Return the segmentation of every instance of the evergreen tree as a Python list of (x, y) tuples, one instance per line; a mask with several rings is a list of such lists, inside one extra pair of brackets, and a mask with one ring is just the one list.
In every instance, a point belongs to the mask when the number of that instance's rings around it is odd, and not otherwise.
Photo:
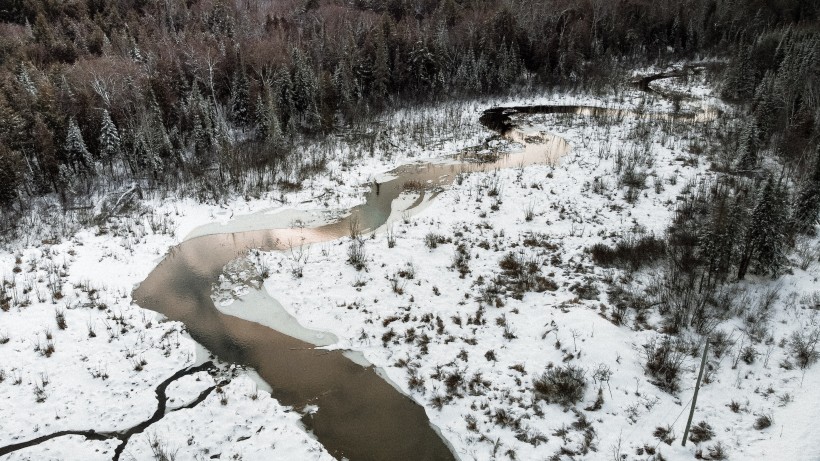
[(381, 30), (373, 34), (373, 45), (375, 50), (373, 58), (372, 67), (371, 100), (378, 105), (383, 104), (387, 96), (390, 82), (390, 59), (385, 38)]
[(293, 83), (289, 73), (281, 66), (276, 72), (274, 76), (274, 86), (278, 100), (276, 104), (282, 125), (285, 129), (285, 134), (290, 135), (295, 131), (296, 123), (296, 112), (294, 98)]
[(101, 120), (101, 124), (99, 140), (99, 157), (108, 162), (110, 168), (112, 160), (120, 155), (121, 151), (121, 141), (119, 133), (110, 116), (108, 110), (104, 110)]
[(37, 113), (31, 126), (31, 130), (33, 138), (32, 148), (33, 154), (30, 163), (32, 166), (32, 180), (35, 190), (44, 193), (53, 190), (58, 190), (57, 183), (57, 178), (60, 164), (58, 157), (57, 138), (48, 126), (43, 116)]
[(282, 145), (283, 141), (283, 137), (280, 120), (274, 108), (270, 107), (268, 112), (267, 119), (267, 135), (265, 140), (268, 147), (278, 147)]
[(129, 40), (130, 44), (129, 55), (131, 59), (138, 63), (143, 61), (144, 58), (140, 49), (133, 37), (130, 37)]
[(267, 106), (262, 97), (261, 92), (257, 97), (254, 110), (254, 126), (256, 139), (261, 141), (265, 139), (267, 135), (267, 127), (266, 112)]
[(240, 66), (239, 70), (236, 71), (232, 82), (231, 95), (231, 120), (243, 129), (250, 124), (250, 105), (249, 82), (244, 68)]
[[(409, 56), (410, 60), (409, 66), (410, 72), (414, 76), (417, 88), (416, 89), (421, 91), (428, 90), (435, 88), (438, 82), (438, 78), (435, 57), (428, 47), (423, 42), (418, 41), (415, 45)], [(383, 92), (387, 93), (387, 88), (385, 85)]]
[(205, 117), (199, 112), (195, 112), (193, 116), (193, 146), (195, 156), (201, 159), (205, 158), (211, 150), (213, 136), (210, 131), (209, 125), (204, 119)]
[(756, 139), (756, 131), (751, 121), (746, 123), (741, 131), (740, 135), (738, 151), (738, 165), (737, 167), (739, 171), (751, 171), (757, 168), (758, 164), (758, 151)]
[(734, 99), (747, 99), (754, 96), (755, 84), (755, 70), (751, 58), (751, 51), (749, 46), (741, 46), (737, 55), (728, 69), (723, 94), (727, 97)]
[(317, 78), (312, 67), (303, 53), (299, 50), (295, 50), (293, 54), (294, 65), (292, 83), (293, 101), (293, 105), (302, 127), (309, 129), (317, 128), (320, 122), (317, 104), (317, 96), (319, 91)]
[(267, 147), (278, 147), (282, 141), (282, 132), (280, 122), (273, 99), (272, 91), (266, 87), (264, 100), (261, 95), (258, 96), (256, 106), (256, 121), (257, 139), (264, 142)]
[(37, 90), (28, 73), (25, 67), (21, 65), (17, 77), (19, 82), (25, 90), (27, 92), (32, 96), (37, 96)]
[(212, 144), (218, 148), (230, 143), (232, 139), (230, 134), (230, 130), (228, 126), (227, 121), (213, 99), (207, 102), (208, 118), (211, 124), (211, 128)]
[(736, 257), (740, 234), (746, 217), (745, 205), (739, 196), (731, 194), (725, 187), (716, 186), (712, 198), (714, 203), (711, 208), (708, 220), (699, 238), (699, 252), (706, 265), (707, 285), (723, 279), (728, 275)]
[(774, 92), (779, 98), (781, 107), (785, 110), (787, 119), (791, 119), (797, 111), (797, 105), (798, 101), (801, 96), (800, 89), (805, 81), (803, 73), (801, 72), (800, 51), (800, 45), (798, 39), (791, 34), (783, 40), (782, 46), (783, 58), (776, 74), (774, 82)]
[(68, 166), (64, 164), (59, 166), (55, 181), (55, 190), (60, 196), (61, 203), (65, 207), (68, 201), (67, 196), (69, 193), (73, 194), (75, 189), (76, 175), (72, 173)]
[(352, 108), (354, 100), (354, 86), (355, 84), (352, 70), (348, 61), (344, 58), (336, 67), (333, 74), (333, 81), (334, 87), (337, 97), (337, 105), (341, 112), (346, 114)]
[(208, 102), (203, 97), (199, 89), (199, 86), (195, 80), (189, 96), (187, 105), (190, 116), (191, 131), (193, 136), (193, 147), (194, 153), (197, 158), (202, 159), (210, 152), (215, 140), (213, 125)]
[(801, 233), (811, 232), (818, 220), (818, 215), (820, 215), (820, 147), (819, 145), (816, 152), (814, 170), (801, 187), (794, 204), (793, 225), (794, 231)]
[(765, 141), (769, 139), (776, 127), (776, 122), (777, 108), (774, 99), (773, 90), (774, 92), (774, 76), (771, 71), (767, 71), (757, 88), (755, 93), (754, 110), (755, 117), (761, 140)]
[(146, 133), (146, 138), (153, 148), (159, 157), (167, 159), (172, 157), (173, 150), (168, 133), (163, 120), (164, 120), (162, 109), (157, 100), (153, 91), (150, 92), (151, 100), (150, 110), (144, 118), (144, 123), (147, 127), (142, 130)]
[(452, 77), (452, 72), (456, 67), (453, 59), (453, 55), (450, 44), (450, 40), (447, 28), (444, 23), (439, 23), (436, 32), (434, 42), (435, 53), (437, 57), (442, 70), (448, 72), (445, 81), (449, 81)]
[(784, 230), (787, 214), (781, 188), (769, 177), (759, 195), (757, 203), (751, 215), (746, 235), (744, 252), (739, 265), (738, 278), (743, 279), (752, 261), (755, 261), (755, 268), (758, 273), (777, 276), (785, 260), (784, 252), (785, 240), (785, 234)]
[(155, 178), (162, 170), (162, 163), (154, 147), (146, 135), (142, 127), (137, 132), (134, 144), (134, 153), (133, 157), (137, 168), (141, 171), (149, 173)]
[(9, 151), (0, 143), (0, 209), (6, 208), (12, 205), (18, 194), (18, 184), (20, 177), (20, 159), (18, 154)]
[(27, 130), (26, 123), (24, 119), (16, 110), (6, 103), (6, 100), (0, 94), (0, 143), (4, 144), (12, 150), (22, 151), (30, 136), (29, 130)]
[(468, 52), (461, 57), (460, 62), (456, 70), (455, 76), (455, 80), (453, 83), (453, 88), (462, 91), (467, 90), (471, 92), (476, 89), (475, 76), (475, 56), (471, 48)]
[(488, 89), (489, 83), (488, 75), (489, 73), (489, 65), (487, 61), (487, 57), (481, 52), (473, 64), (474, 74), (473, 81), (476, 92), (483, 93)]
[(74, 117), (70, 117), (64, 149), (68, 163), (76, 171), (87, 171), (92, 167), (92, 162), (84, 141), (80, 130)]
[(164, 119), (164, 116), (162, 108), (159, 102), (153, 89), (149, 88), (149, 106), (150, 114), (154, 117), (161, 121)]

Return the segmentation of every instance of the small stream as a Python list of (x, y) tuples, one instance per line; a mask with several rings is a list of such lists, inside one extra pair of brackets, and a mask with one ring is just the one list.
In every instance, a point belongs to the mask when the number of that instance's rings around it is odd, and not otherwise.
[(352, 208), (346, 216), (336, 222), (311, 228), (290, 228), (207, 235), (190, 239), (174, 247), (132, 294), (138, 305), (184, 323), (193, 338), (222, 360), (253, 367), (272, 388), (272, 396), (282, 403), (300, 410), (310, 404), (319, 410), (303, 419), (318, 439), (333, 456), (353, 460), (454, 460), (454, 454), (427, 418), (424, 408), (383, 379), (372, 366), (359, 365), (339, 351), (319, 350), (312, 344), (256, 323), (223, 313), (215, 307), (210, 294), (226, 264), (253, 249), (282, 251), (296, 245), (330, 241), (349, 236), (351, 223), (355, 221), (362, 232), (374, 231), (384, 224), (393, 211), (394, 200), (409, 188), (421, 194), (408, 208), (419, 206), (431, 191), (451, 184), (459, 174), (538, 164), (553, 164), (570, 150), (568, 143), (560, 137), (547, 134), (528, 136), (513, 126), (509, 113), (571, 113), (583, 115), (623, 116), (628, 111), (578, 106), (539, 106), (489, 109), (481, 118), (482, 124), (523, 145), (523, 150), (483, 163), (463, 158), (444, 159), (437, 163), (421, 163), (402, 166), (388, 173), (389, 180), (372, 185), (362, 204)]

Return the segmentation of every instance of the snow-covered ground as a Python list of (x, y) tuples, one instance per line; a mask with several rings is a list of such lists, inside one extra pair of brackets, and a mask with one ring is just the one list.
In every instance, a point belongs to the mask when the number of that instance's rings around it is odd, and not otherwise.
[[(706, 459), (718, 442), (732, 459), (820, 459), (820, 441), (811, 436), (811, 417), (820, 413), (820, 366), (782, 368), (791, 357), (787, 342), (793, 331), (817, 328), (819, 262), (781, 277), (765, 343), (749, 343), (738, 318), (719, 325), (735, 343), (720, 359), (710, 354), (710, 371), (700, 393), (694, 422), (708, 422), (714, 433), (711, 440), (679, 446), (699, 364), (698, 350), (685, 358), (681, 390), (674, 396), (654, 386), (644, 372), (644, 344), (660, 333), (630, 321), (614, 325), (604, 283), (623, 276), (618, 270), (595, 267), (585, 249), (597, 242), (611, 243), (633, 231), (663, 234), (680, 193), (692, 179), (712, 174), (704, 158), (688, 152), (699, 133), (677, 122), (651, 128), (650, 156), (638, 167), (648, 172), (647, 187), (629, 200), (613, 172), (618, 156), (637, 148), (646, 125), (631, 117), (609, 123), (565, 115), (540, 115), (520, 120), (532, 134), (548, 131), (564, 137), (573, 148), (556, 166), (534, 166), (467, 175), (410, 216), (395, 213), (392, 223), (364, 241), (368, 268), (359, 272), (346, 262), (349, 239), (312, 246), (300, 279), (293, 276), (289, 255), (275, 252), (262, 255), (271, 272), (263, 287), (305, 328), (333, 333), (340, 342), (326, 347), (359, 351), (424, 408), (461, 459), (615, 459), (648, 459), (660, 452), (665, 459), (692, 459), (700, 450)], [(172, 246), (189, 236), (270, 226), (309, 225), (334, 217), (359, 201), (363, 185), (399, 164), (452, 154), (491, 135), (476, 123), (483, 109), (494, 105), (557, 104), (603, 105), (662, 112), (672, 109), (668, 100), (645, 101), (642, 93), (626, 92), (610, 102), (592, 96), (556, 95), (524, 100), (478, 102), (460, 108), (464, 127), (455, 135), (431, 130), (421, 142), (409, 133), (418, 112), (394, 113), (372, 158), (354, 159), (345, 151), (302, 190), (212, 206), (187, 200), (147, 199), (151, 214), (81, 231), (61, 241), (30, 242), (0, 254), (0, 273), (10, 306), (0, 314), (0, 448), (63, 430), (120, 431), (144, 422), (156, 411), (156, 386), (179, 370), (208, 360), (179, 323), (167, 321), (131, 303), (131, 292)], [(299, 423), (299, 414), (272, 401), (248, 371), (225, 366), (183, 377), (168, 385), (168, 414), (128, 441), (123, 459), (156, 459), (159, 452), (176, 453), (176, 459), (331, 459)], [(550, 366), (575, 365), (584, 371), (588, 385), (574, 411), (535, 398), (532, 382)], [(118, 440), (91, 441), (68, 435), (16, 452), (1, 459), (110, 459)], [(536, 263), (550, 289), (515, 297), (495, 294), (493, 281), (503, 272), (499, 263), (509, 252)], [(746, 284), (753, 303), (775, 283), (755, 278)], [(671, 426), (676, 440), (669, 446), (653, 435), (658, 427)], [(735, 358), (750, 344), (758, 355), (749, 364)], [(753, 427), (759, 415), (771, 415), (774, 424), (760, 431)], [(437, 107), (426, 114), (433, 121), (452, 115)], [(214, 390), (197, 406), (181, 409), (208, 389)], [(683, 110), (698, 110), (700, 101), (683, 101)], [(424, 243), (437, 235), (445, 240), (432, 249)], [(709, 95), (708, 87), (696, 86), (692, 95)], [(242, 303), (224, 306), (240, 316)], [(453, 264), (460, 253), (463, 274)], [(389, 248), (387, 228), (397, 241)]]

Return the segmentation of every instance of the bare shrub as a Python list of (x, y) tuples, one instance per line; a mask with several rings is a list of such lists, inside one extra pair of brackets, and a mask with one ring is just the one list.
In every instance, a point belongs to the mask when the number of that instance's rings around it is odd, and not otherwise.
[(795, 251), (798, 261), (798, 266), (803, 270), (807, 270), (812, 263), (818, 261), (820, 258), (820, 246), (812, 245), (811, 240), (802, 240), (795, 246)]
[(704, 421), (700, 421), (700, 422), (691, 427), (689, 438), (689, 440), (695, 443), (699, 443), (705, 441), (711, 440), (715, 434), (712, 428), (709, 424)]
[(660, 426), (655, 429), (653, 436), (660, 440), (670, 446), (674, 441), (676, 437), (673, 428), (669, 426), (664, 427)]
[(756, 419), (753, 426), (756, 430), (761, 430), (765, 429), (769, 427), (773, 424), (773, 418), (771, 415), (761, 414)]
[(408, 374), (408, 387), (412, 390), (416, 391), (423, 392), (424, 386), (425, 381), (423, 377), (419, 375), (416, 369), (410, 367)]
[(734, 341), (729, 334), (722, 330), (717, 330), (710, 335), (708, 339), (711, 350), (715, 357), (719, 359), (734, 345)]
[(628, 309), (634, 309), (639, 317), (644, 317), (646, 312), (651, 308), (652, 302), (644, 291), (631, 286), (617, 283), (611, 285), (607, 293), (610, 302), (614, 307), (610, 320), (617, 325), (623, 324), (626, 319), (626, 314)]
[(349, 234), (352, 240), (362, 240), (361, 235), (361, 231), (362, 231), (360, 222), (359, 217), (354, 215), (348, 222), (348, 226)]
[[(291, 245), (290, 250), (290, 255), (291, 273), (295, 278), (299, 278), (303, 277), (304, 268), (308, 261), (310, 253), (310, 245)], [(264, 273), (261, 277), (265, 278)], [(358, 240), (354, 240), (355, 243)]]
[(728, 459), (728, 454), (726, 453), (726, 449), (721, 442), (717, 442), (712, 446), (708, 447), (709, 459), (714, 460), (723, 460)]
[(35, 383), (34, 386), (35, 401), (38, 403), (44, 403), (47, 399), (47, 395), (45, 391), (46, 384)]
[(497, 277), (494, 281), (499, 291), (503, 288), (512, 290), (512, 297), (516, 299), (521, 299), (524, 293), (532, 291), (536, 292), (555, 291), (558, 287), (553, 280), (548, 279), (540, 274), (540, 269), (543, 264), (537, 257), (526, 258), (518, 253), (512, 252), (507, 252), (498, 264), (503, 271), (501, 276)]
[(795, 331), (792, 335), (789, 342), (789, 349), (797, 364), (801, 369), (805, 369), (817, 361), (820, 356), (817, 350), (817, 346), (820, 341), (820, 329), (816, 329), (809, 333), (805, 333), (801, 330)]
[(610, 380), (613, 375), (611, 368), (607, 365), (603, 363), (599, 363), (595, 369), (593, 373), (593, 381), (602, 385), (605, 383), (608, 385)]
[(455, 269), (459, 272), (460, 278), (464, 278), (466, 274), (470, 272), (469, 265), (469, 261), (471, 258), (469, 251), (464, 243), (461, 243), (457, 245), (455, 253), (453, 257), (452, 263), (451, 267)]
[(399, 295), (403, 295), (404, 291), (405, 282), (400, 279), (397, 275), (395, 275), (389, 279), (392, 291)]
[(653, 384), (670, 393), (676, 393), (679, 389), (679, 381), (681, 368), (686, 356), (684, 345), (681, 340), (675, 339), (665, 338), (662, 340), (653, 339), (644, 346), (646, 358), (644, 369), (647, 374), (653, 378)]
[(435, 249), (440, 244), (447, 243), (447, 239), (442, 235), (430, 232), (424, 236), (425, 245), (430, 249)]
[(619, 186), (627, 188), (635, 194), (646, 187), (646, 180), (649, 174), (648, 170), (653, 164), (650, 144), (643, 146), (635, 146), (626, 153), (620, 150), (616, 153), (615, 164), (615, 171), (619, 176)]
[(415, 266), (412, 261), (407, 261), (403, 267), (396, 272), (399, 277), (411, 280), (415, 278)]
[(543, 399), (549, 403), (557, 403), (564, 406), (569, 406), (578, 402), (584, 397), (587, 383), (582, 369), (571, 365), (555, 367), (548, 367), (545, 372), (533, 380), (533, 389), (536, 397)]
[(525, 221), (530, 223), (533, 219), (535, 214), (534, 211), (534, 206), (530, 203), (525, 209)]
[(597, 411), (601, 409), (604, 403), (603, 388), (599, 386), (596, 400), (590, 405), (584, 408), (585, 411)]
[(746, 346), (741, 350), (740, 354), (740, 358), (745, 363), (750, 365), (754, 363), (756, 359), (759, 354), (751, 344)]
[(58, 327), (60, 330), (64, 330), (67, 328), (67, 324), (65, 316), (65, 310), (63, 309), (57, 309), (55, 312), (55, 317), (56, 323)]
[(622, 240), (616, 244), (614, 248), (602, 243), (593, 245), (589, 250), (593, 260), (599, 265), (607, 267), (617, 267), (625, 269), (636, 270), (645, 265), (651, 264), (664, 256), (666, 251), (666, 242), (662, 239), (658, 238), (653, 235), (648, 235), (639, 237), (630, 237)]
[(732, 307), (736, 304), (734, 289), (721, 286), (717, 287), (708, 286), (700, 287), (691, 277), (681, 276), (671, 271), (657, 277), (652, 287), (657, 297), (658, 312), (664, 317), (664, 331), (668, 333), (677, 333), (689, 327), (702, 334), (707, 334), (713, 330), (721, 320), (730, 315)]
[(576, 293), (580, 299), (589, 300), (597, 300), (600, 293), (595, 278), (588, 276), (584, 276), (583, 281), (573, 284), (570, 288), (570, 290)]
[(364, 242), (357, 239), (353, 239), (350, 244), (348, 251), (348, 263), (352, 265), (356, 270), (361, 270), (366, 268), (366, 252), (364, 248)]
[(178, 450), (173, 450), (169, 448), (168, 443), (155, 433), (150, 433), (148, 436), (148, 443), (151, 449), (155, 461), (175, 461)]
[(386, 233), (386, 238), (388, 246), (388, 248), (394, 248), (396, 243), (396, 236), (395, 231), (391, 225), (387, 230)]

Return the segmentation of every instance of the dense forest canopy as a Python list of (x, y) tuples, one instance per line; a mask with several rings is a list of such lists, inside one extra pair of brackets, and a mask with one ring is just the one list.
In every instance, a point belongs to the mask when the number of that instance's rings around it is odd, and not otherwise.
[(770, 147), (798, 166), (813, 165), (820, 123), (818, 2), (799, 0), (501, 0), (66, 0), (5, 0), (0, 3), (0, 205), (7, 217), (23, 211), (33, 198), (56, 194), (64, 206), (100, 190), (136, 180), (157, 187), (174, 180), (210, 177), (225, 183), (250, 171), (275, 170), (292, 158), (296, 138), (322, 136), (351, 123), (366, 121), (389, 106), (501, 93), (525, 86), (532, 88), (567, 85), (598, 89), (622, 83), (626, 71), (634, 66), (711, 56), (726, 62), (723, 97), (748, 104), (754, 117), (740, 139), (748, 167), (754, 167), (757, 151)]

